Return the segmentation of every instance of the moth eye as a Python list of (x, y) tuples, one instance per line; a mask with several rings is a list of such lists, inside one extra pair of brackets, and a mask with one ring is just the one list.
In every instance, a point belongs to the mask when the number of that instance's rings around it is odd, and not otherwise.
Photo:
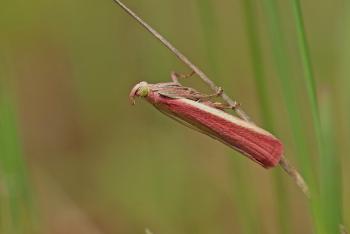
[(138, 89), (137, 94), (138, 96), (143, 97), (147, 97), (150, 91), (149, 87), (147, 86), (142, 86)]

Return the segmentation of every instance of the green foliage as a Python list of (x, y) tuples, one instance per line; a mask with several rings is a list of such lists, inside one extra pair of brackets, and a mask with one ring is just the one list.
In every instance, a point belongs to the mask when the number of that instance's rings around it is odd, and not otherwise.
[(17, 121), (13, 103), (9, 94), (4, 88), (4, 84), (0, 89), (0, 205), (0, 232), (10, 234), (30, 233), (34, 231), (34, 227), (33, 224), (35, 213), (33, 209), (26, 171), (26, 168), (22, 153), (21, 145), (19, 141), (17, 130)]
[[(269, 101), (269, 92), (267, 78), (265, 74), (264, 64), (261, 46), (261, 37), (259, 34), (259, 29), (258, 22), (255, 16), (258, 13), (256, 4), (254, 0), (242, 0), (245, 19), (245, 25), (248, 42), (250, 48), (252, 65), (256, 86), (257, 95), (262, 122), (262, 126), (274, 134), (275, 131), (271, 105)], [(284, 175), (279, 172), (274, 172), (274, 178), (277, 198), (279, 201), (278, 217), (279, 233), (284, 233), (286, 234), (290, 232), (288, 228), (288, 215), (290, 211), (288, 201), (288, 195), (286, 192), (285, 180), (281, 179)]]
[[(349, 135), (349, 60), (350, 56), (348, 20), (338, 20), (336, 16), (349, 17), (349, 12), (338, 8), (342, 1), (336, 0), (331, 3), (313, 0), (303, 3), (302, 9), (297, 0), (286, 1), (268, 0), (214, 1), (206, 0), (188, 1), (157, 0), (147, 1), (123, 0), (127, 4), (208, 74), (211, 79), (239, 102), (256, 123), (270, 130), (284, 142), (286, 156), (300, 171), (310, 186), (312, 198), (309, 202), (280, 168), (265, 170), (219, 143), (179, 125), (156, 111), (143, 101), (131, 107), (127, 97), (132, 86), (143, 80), (152, 83), (170, 81), (170, 71), (189, 72), (187, 68), (128, 16), (110, 1), (79, 1), (64, 0), (55, 2), (39, 1), (24, 2), (10, 1), (0, 10), (0, 19), (4, 24), (1, 42), (0, 67), (1, 77), (11, 81), (14, 87), (0, 83), (0, 233), (12, 234), (35, 233), (36, 215), (39, 206), (41, 229), (49, 233), (143, 233), (146, 227), (154, 233), (180, 234), (246, 233), (335, 233), (339, 222), (349, 225), (349, 197), (344, 195), (350, 188), (345, 178), (349, 177), (348, 141)], [(205, 92), (211, 92), (197, 77), (182, 81)], [(42, 175), (35, 178), (35, 188), (28, 175)], [(26, 168), (27, 159), (32, 167)]]
[(338, 158), (336, 155), (333, 138), (334, 137), (333, 132), (334, 127), (332, 119), (332, 111), (330, 107), (329, 100), (325, 100), (326, 103), (322, 103), (324, 109), (323, 112), (324, 121), (321, 126), (321, 123), (316, 90), (315, 80), (305, 31), (301, 7), (299, 0), (292, 0), (293, 12), (295, 19), (299, 52), (301, 58), (305, 83), (307, 88), (307, 92), (309, 100), (315, 134), (320, 162), (320, 199), (319, 203), (321, 207), (322, 217), (322, 227), (319, 226), (318, 233), (335, 233), (339, 232), (339, 227), (342, 222), (341, 199), (340, 178)]
[(315, 80), (313, 73), (309, 51), (306, 37), (300, 3), (298, 0), (292, 0), (293, 14), (295, 19), (296, 35), (303, 72), (307, 93), (309, 100), (313, 126), (315, 131), (316, 143), (319, 155), (318, 159), (321, 166), (320, 171), (320, 177), (315, 177), (314, 171), (318, 170), (318, 162), (311, 163), (311, 149), (308, 149), (305, 134), (304, 127), (299, 115), (300, 109), (296, 102), (298, 93), (292, 91), (293, 87), (291, 72), (292, 67), (292, 62), (289, 58), (285, 43), (284, 33), (280, 24), (281, 18), (278, 12), (276, 1), (272, 0), (265, 0), (265, 6), (266, 12), (269, 19), (271, 30), (271, 41), (277, 67), (278, 75), (281, 81), (283, 91), (293, 130), (295, 143), (298, 149), (300, 166), (310, 186), (312, 192), (311, 199), (311, 203), (316, 233), (335, 233), (339, 231), (339, 224), (341, 224), (341, 204), (333, 201), (340, 201), (341, 197), (340, 182), (340, 175), (336, 173), (338, 168), (337, 157), (332, 157), (333, 141), (325, 141), (331, 139), (331, 122), (326, 113), (331, 109), (325, 110), (325, 121), (324, 129), (322, 130), (318, 108)]
[(310, 150), (306, 138), (306, 133), (300, 113), (299, 106), (296, 101), (298, 93), (294, 91), (296, 88), (295, 84), (293, 83), (291, 61), (287, 51), (285, 38), (281, 23), (281, 17), (277, 5), (277, 1), (273, 0), (263, 0), (264, 8), (269, 24), (269, 35), (270, 37), (274, 60), (276, 65), (276, 71), (281, 84), (283, 95), (288, 113), (289, 121), (292, 130), (294, 143), (295, 141), (297, 158), (299, 162), (298, 167), (301, 171), (301, 173), (305, 178), (312, 195), (311, 206), (314, 222), (318, 231), (322, 229), (321, 225), (318, 201), (318, 193), (317, 184), (314, 172), (313, 172), (315, 168), (310, 156)]

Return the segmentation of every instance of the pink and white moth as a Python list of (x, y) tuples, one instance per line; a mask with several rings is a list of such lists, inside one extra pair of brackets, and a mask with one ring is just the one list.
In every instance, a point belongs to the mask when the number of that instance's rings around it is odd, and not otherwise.
[(224, 111), (224, 109), (231, 108), (235, 108), (219, 102), (213, 102), (209, 99), (215, 96), (219, 96), (222, 90), (219, 90), (216, 94), (210, 95), (204, 95), (192, 88), (182, 86), (177, 80), (176, 73), (172, 73), (173, 82), (153, 84), (149, 84), (143, 81), (135, 85), (131, 91), (129, 97), (132, 103), (135, 104), (135, 97), (142, 97), (163, 113), (187, 126), (211, 137), (219, 141), (240, 152), (244, 155), (266, 168), (274, 167), (278, 164), (283, 154), (283, 146), (280, 140), (265, 130), (256, 126), (252, 123), (247, 122)]

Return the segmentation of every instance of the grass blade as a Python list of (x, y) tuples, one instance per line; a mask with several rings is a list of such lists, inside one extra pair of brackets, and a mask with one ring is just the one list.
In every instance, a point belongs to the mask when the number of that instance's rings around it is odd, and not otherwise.
[[(320, 120), (315, 81), (311, 61), (310, 54), (306, 37), (300, 1), (298, 0), (292, 0), (293, 12), (297, 34), (297, 40), (303, 69), (305, 84), (306, 84), (313, 122), (320, 160), (320, 201), (324, 228), (323, 229), (325, 233), (337, 233), (341, 222), (341, 207), (334, 201), (339, 201), (340, 190), (334, 187), (335, 186), (339, 185), (339, 181), (340, 175), (337, 174), (337, 168), (336, 163), (337, 159), (333, 157), (331, 143), (332, 142), (326, 141), (325, 137), (331, 135), (331, 123), (328, 121), (329, 117), (325, 111), (324, 115), (326, 116), (326, 125), (322, 125), (328, 129), (322, 129)], [(329, 141), (332, 138), (327, 137)], [(324, 110), (328, 110), (326, 106)]]
[(13, 104), (9, 94), (5, 90), (3, 84), (0, 88), (0, 205), (1, 203), (0, 211), (0, 232), (9, 234), (24, 233), (34, 233), (33, 221), (35, 216), (33, 210), (26, 172), (26, 167), (22, 155), (16, 125), (16, 117)]
[(321, 188), (321, 199), (323, 218), (324, 229), (328, 233), (335, 233), (339, 232), (339, 226), (343, 223), (342, 216), (342, 190), (341, 186), (342, 182), (341, 177), (341, 168), (340, 159), (335, 144), (335, 136), (333, 122), (333, 114), (331, 98), (329, 94), (325, 93), (322, 98), (320, 104), (320, 114), (322, 126), (322, 133), (327, 144), (326, 144), (321, 148), (324, 150), (325, 158), (321, 159), (321, 168), (320, 172)]
[[(255, 81), (257, 89), (257, 94), (260, 110), (262, 121), (262, 126), (267, 129), (274, 134), (273, 118), (270, 104), (268, 99), (268, 95), (267, 80), (265, 76), (265, 72), (263, 62), (263, 58), (259, 41), (260, 37), (256, 17), (256, 9), (254, 6), (254, 0), (242, 0), (243, 9), (244, 11), (246, 32), (250, 49), (251, 55), (252, 64)], [(289, 209), (287, 201), (288, 199), (285, 186), (283, 182), (283, 178), (280, 172), (273, 173), (273, 175), (276, 192), (277, 200), (279, 201), (277, 205), (278, 207), (278, 215), (279, 233), (290, 233), (290, 230), (288, 228), (288, 219)]]
[(304, 127), (300, 116), (297, 101), (296, 103), (297, 93), (293, 91), (296, 90), (292, 81), (290, 62), (286, 48), (284, 36), (281, 24), (280, 25), (281, 19), (277, 7), (277, 1), (273, 0), (263, 0), (264, 10), (268, 20), (269, 33), (272, 49), (275, 65), (276, 63), (276, 71), (281, 83), (282, 90), (287, 110), (293, 138), (296, 146), (297, 158), (301, 172), (305, 177), (308, 184), (312, 195), (311, 203), (312, 215), (314, 223), (316, 227), (317, 233), (321, 233), (322, 228), (321, 219), (319, 215), (318, 190), (316, 179), (313, 170), (313, 163), (310, 158), (310, 149), (308, 149), (305, 134)]
[[(259, 219), (256, 210), (257, 200), (254, 194), (253, 189), (245, 185), (249, 184), (248, 173), (244, 173), (240, 160), (234, 156), (232, 164), (232, 179), (234, 184), (233, 194), (235, 198), (234, 204), (237, 210), (236, 211), (240, 214), (238, 220), (241, 229), (241, 233), (251, 234), (256, 233), (259, 229)], [(202, 28), (205, 46), (207, 51), (208, 61), (208, 65), (215, 76), (220, 77), (217, 56), (217, 46), (219, 43), (220, 35), (217, 30), (218, 26), (217, 19), (211, 1), (207, 0), (198, 0), (197, 3), (200, 20)], [(230, 157), (232, 157), (232, 151), (230, 151)]]
[(217, 50), (218, 50), (217, 46), (219, 42), (218, 24), (216, 18), (215, 12), (213, 10), (213, 6), (212, 1), (208, 0), (197, 0), (198, 11), (199, 13), (200, 21), (202, 28), (205, 45), (207, 51), (208, 63), (207, 63), (216, 77), (220, 77), (218, 64), (217, 57)]

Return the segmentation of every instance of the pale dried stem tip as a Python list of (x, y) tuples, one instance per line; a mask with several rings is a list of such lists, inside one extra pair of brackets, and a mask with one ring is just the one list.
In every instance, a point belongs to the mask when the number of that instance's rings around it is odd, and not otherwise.
[[(116, 3), (131, 16), (142, 26), (147, 30), (160, 41), (165, 46), (172, 52), (185, 64), (201, 78), (214, 92), (218, 92), (220, 89), (212, 80), (208, 78), (206, 74), (196, 66), (184, 55), (179, 51), (166, 39), (159, 33), (139, 17), (125, 5), (121, 1), (117, 0), (112, 0)], [(310, 197), (309, 191), (307, 186), (303, 178), (295, 168), (290, 165), (286, 159), (283, 156), (279, 164), (292, 178), (295, 182), (301, 189), (308, 198)], [(239, 117), (248, 122), (252, 123), (250, 118), (239, 106), (237, 102), (232, 100), (226, 93), (222, 92), (220, 96), (221, 96), (224, 101), (231, 106)]]
[(145, 230), (145, 234), (153, 234), (147, 227)]
[(340, 233), (341, 234), (348, 234), (348, 233), (344, 225), (342, 224), (339, 225)]
[(287, 174), (291, 175), (290, 176), (295, 182), (298, 186), (309, 199), (310, 199), (310, 192), (308, 187), (302, 176), (299, 173), (288, 161), (285, 157), (283, 154), (279, 163), (281, 167), (285, 170)]

